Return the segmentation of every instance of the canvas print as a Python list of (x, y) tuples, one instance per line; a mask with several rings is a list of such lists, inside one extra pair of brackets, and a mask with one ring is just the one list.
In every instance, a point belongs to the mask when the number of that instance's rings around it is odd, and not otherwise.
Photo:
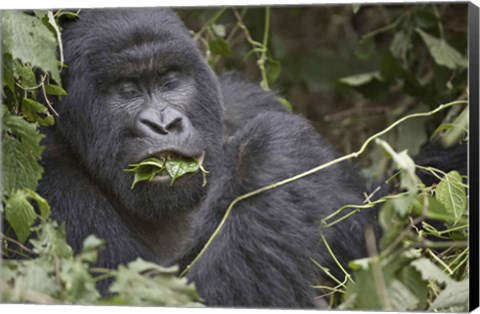
[(216, 307), (456, 312), (469, 310), (469, 270), (468, 145), (469, 140), (468, 31), (468, 3), (420, 3), (416, 4), (367, 4), (185, 8), (149, 7), (2, 11), (2, 226), (1, 303), (125, 305), (132, 306)]

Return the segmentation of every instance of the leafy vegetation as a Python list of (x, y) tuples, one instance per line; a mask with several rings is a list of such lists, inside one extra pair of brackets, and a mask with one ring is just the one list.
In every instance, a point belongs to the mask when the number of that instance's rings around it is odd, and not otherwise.
[[(375, 192), (366, 196), (364, 204), (348, 204), (321, 220), (319, 227), (325, 230), (345, 219), (354, 219), (356, 212), (380, 207), (379, 223), (383, 231), (382, 239), (376, 239), (373, 230), (367, 230), (365, 236), (370, 254), (368, 258), (352, 261), (343, 278), (335, 278), (319, 261), (314, 261), (329, 280), (315, 283), (317, 291), (332, 309), (468, 311), (468, 189), (467, 180), (456, 171), (445, 173), (438, 169), (416, 165), (411, 158), (429, 138), (439, 140), (446, 148), (468, 139), (468, 108), (465, 101), (467, 91), (466, 28), (466, 4), (418, 4), (397, 6), (335, 6), (307, 8), (266, 8), (178, 10), (191, 29), (193, 38), (202, 44), (209, 63), (219, 74), (228, 69), (240, 69), (248, 78), (258, 81), (265, 90), (281, 90), (286, 97), (277, 100), (288, 109), (304, 115), (346, 155), (310, 172), (320, 171), (334, 163), (358, 157), (366, 176), (375, 179), (388, 177), (397, 192), (373, 201)], [(43, 151), (39, 128), (54, 125), (56, 115), (49, 96), (61, 97), (68, 95), (61, 85), (60, 74), (63, 68), (60, 19), (76, 19), (77, 13), (61, 11), (36, 11), (32, 14), (3, 10), (2, 45), (3, 69), (1, 114), (3, 147), (2, 206), (3, 216), (12, 230), (4, 230), (2, 234), (3, 264), (1, 286), (3, 300), (11, 302), (199, 306), (201, 301), (193, 286), (177, 276), (177, 267), (165, 268), (139, 259), (114, 270), (92, 267), (104, 242), (93, 235), (85, 239), (82, 251), (75, 256), (65, 239), (64, 227), (51, 220), (49, 203), (35, 191), (43, 170), (39, 162)], [(203, 170), (197, 159), (190, 162), (148, 159), (127, 169), (135, 174), (132, 189), (137, 182), (151, 179), (165, 169), (171, 176), (171, 183), (186, 173)], [(231, 204), (222, 222), (212, 238), (217, 234), (234, 205), (243, 199), (297, 179), (307, 173), (239, 197)], [(102, 280), (111, 280), (112, 297), (102, 298), (96, 289), (96, 283)], [(440, 180), (438, 184), (427, 187), (417, 176), (419, 171), (429, 173)], [(336, 261), (329, 242), (322, 236), (323, 243)], [(347, 214), (344, 209), (355, 209)]]
[(193, 173), (199, 170), (202, 172), (203, 178), (203, 182), (202, 186), (206, 186), (206, 173), (208, 173), (203, 167), (199, 159), (195, 158), (186, 158), (175, 156), (169, 154), (164, 158), (160, 159), (155, 157), (148, 158), (137, 164), (131, 164), (125, 171), (134, 173), (134, 180), (131, 187), (133, 189), (138, 182), (145, 181), (151, 181), (158, 175), (167, 174), (171, 177), (170, 186), (172, 186), (176, 179), (188, 173)]
[[(62, 18), (76, 18), (76, 13), (63, 11), (36, 11), (34, 15), (13, 11), (3, 11), (2, 44), (3, 57), (2, 108), (3, 169), (2, 173), (3, 193), (2, 209), (4, 218), (13, 231), (13, 237), (9, 237), (11, 230), (2, 231), (2, 245), (1, 300), (11, 302), (82, 304), (120, 304), (186, 306), (201, 306), (200, 299), (192, 284), (188, 284), (186, 278), (177, 278), (178, 267), (165, 268), (139, 259), (113, 270), (91, 267), (104, 243), (93, 235), (85, 239), (81, 253), (75, 255), (66, 241), (65, 228), (49, 218), (50, 208), (47, 201), (34, 191), (44, 171), (39, 162), (44, 148), (41, 144), (42, 135), (38, 127), (54, 125), (55, 110), (50, 106), (48, 95), (63, 96), (68, 95), (62, 88), (59, 74), (64, 66), (62, 61), (61, 34), (58, 20)], [(96, 283), (108, 279), (113, 280), (110, 287), (113, 297), (102, 298), (96, 288)], [(182, 174), (177, 170), (172, 177), (176, 178)], [(60, 52), (60, 60), (56, 59), (57, 48)], [(35, 235), (26, 243), (31, 233)]]

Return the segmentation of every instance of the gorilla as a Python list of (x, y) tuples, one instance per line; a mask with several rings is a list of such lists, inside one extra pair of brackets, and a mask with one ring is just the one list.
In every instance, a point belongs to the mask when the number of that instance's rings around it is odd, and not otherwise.
[[(93, 234), (106, 240), (105, 248), (99, 253), (98, 266), (112, 268), (140, 257), (162, 265), (179, 264), (183, 269), (195, 258), (220, 222), (228, 206), (236, 197), (261, 187), (301, 173), (337, 157), (330, 147), (304, 118), (288, 112), (276, 101), (276, 96), (234, 74), (217, 77), (208, 65), (186, 28), (173, 11), (164, 8), (83, 10), (78, 20), (64, 25), (63, 44), (66, 67), (62, 72), (62, 83), (70, 95), (52, 101), (59, 115), (56, 126), (45, 130), (44, 174), (38, 190), (51, 204), (53, 219), (65, 223), (68, 241), (77, 252), (86, 236)], [(347, 164), (333, 166), (304, 178), (244, 200), (234, 207), (223, 228), (202, 257), (186, 274), (208, 306), (279, 307), (314, 307), (315, 292), (311, 285), (322, 275), (314, 260), (329, 269), (335, 277), (343, 278), (344, 274), (321, 239), (321, 232), (341, 264), (367, 255), (364, 240), (364, 228), (374, 220), (373, 212), (362, 212), (329, 228), (321, 229), (320, 220), (345, 204), (363, 203), (364, 181)], [(207, 173), (207, 185), (202, 187), (202, 174), (198, 172), (182, 176), (171, 187), (162, 175), (139, 183), (131, 190), (132, 174), (123, 171), (131, 164), (153, 156), (160, 156), (168, 153), (193, 158), (201, 158)], [(103, 294), (108, 293), (108, 283), (99, 285)]]

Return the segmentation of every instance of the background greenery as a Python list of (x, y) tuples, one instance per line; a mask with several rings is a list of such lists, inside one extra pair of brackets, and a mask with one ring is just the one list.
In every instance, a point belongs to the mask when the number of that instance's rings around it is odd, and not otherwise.
[[(217, 74), (237, 69), (249, 80), (259, 83), (264, 89), (277, 91), (279, 102), (287, 108), (308, 118), (339, 152), (346, 154), (356, 150), (375, 133), (407, 115), (429, 111), (443, 103), (467, 99), (467, 4), (419, 4), (395, 6), (380, 5), (368, 6), (351, 5), (302, 7), (177, 9)], [(201, 305), (201, 300), (191, 284), (175, 276), (176, 268), (164, 268), (139, 260), (113, 270), (91, 267), (103, 242), (93, 236), (86, 239), (82, 253), (75, 255), (65, 241), (65, 229), (49, 219), (50, 205), (34, 191), (43, 171), (39, 163), (43, 149), (38, 126), (52, 126), (57, 116), (46, 95), (63, 97), (68, 93), (61, 88), (60, 73), (64, 67), (61, 46), (61, 21), (78, 18), (76, 12), (58, 11), (37, 11), (28, 14), (4, 10), (2, 32), (3, 80), (2, 105), (3, 177), (3, 216), (11, 228), (2, 233), (3, 262), (1, 287), (3, 302), (192, 305)], [(315, 261), (328, 279), (314, 283), (325, 306), (338, 309), (429, 310), (466, 310), (468, 295), (468, 219), (466, 178), (454, 171), (447, 174), (435, 169), (418, 167), (410, 158), (431, 138), (450, 146), (468, 138), (468, 108), (456, 102), (441, 112), (407, 120), (384, 135), (360, 155), (359, 168), (373, 181), (392, 176), (391, 182), (397, 182), (399, 192), (376, 201), (350, 205), (323, 219), (319, 227), (328, 228), (342, 219), (355, 219), (341, 212), (347, 207), (355, 208), (354, 213), (381, 204), (380, 223), (385, 232), (377, 247), (373, 234), (366, 232), (371, 257), (350, 263), (344, 278), (334, 278), (327, 269)], [(102, 299), (95, 288), (95, 281), (113, 277), (112, 297)], [(425, 186), (415, 174), (415, 170), (428, 171), (439, 178), (439, 185)], [(37, 240), (27, 240), (33, 232)], [(23, 255), (23, 260), (12, 259)]]

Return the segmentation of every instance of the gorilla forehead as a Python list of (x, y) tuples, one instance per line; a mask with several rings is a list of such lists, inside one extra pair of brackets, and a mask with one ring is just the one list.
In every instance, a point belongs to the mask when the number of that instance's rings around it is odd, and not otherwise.
[(134, 9), (120, 9), (88, 10), (82, 11), (81, 19), (70, 26), (64, 31), (66, 63), (76, 62), (80, 56), (88, 60), (92, 68), (103, 75), (107, 75), (113, 71), (113, 76), (118, 78), (119, 70), (132, 70), (141, 71), (147, 68), (161, 71), (164, 65), (171, 67), (178, 64), (184, 67), (189, 64), (193, 65), (197, 63), (199, 51), (191, 39), (187, 29), (172, 10), (165, 8), (138, 8)]
[(128, 9), (92, 9), (82, 10), (81, 18), (73, 24), (75, 29), (73, 32), (78, 36), (90, 35), (91, 39), (97, 36), (103, 37), (104, 34), (111, 37), (113, 41), (121, 42), (125, 38), (120, 38), (124, 32), (130, 30), (139, 33), (149, 32), (158, 37), (160, 33), (168, 37), (167, 33), (176, 33), (177, 36), (183, 35), (188, 37), (188, 31), (175, 13), (170, 8), (130, 8)]

